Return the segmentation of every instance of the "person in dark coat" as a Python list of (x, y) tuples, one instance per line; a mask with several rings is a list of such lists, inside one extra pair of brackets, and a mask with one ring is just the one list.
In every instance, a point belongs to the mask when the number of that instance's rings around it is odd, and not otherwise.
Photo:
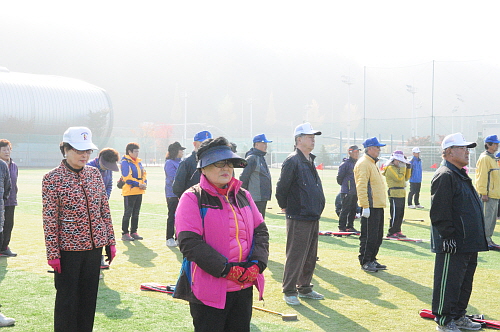
[(436, 172), (431, 182), (431, 202), (430, 215), (432, 227), (431, 232), (431, 249), (435, 254), (434, 283), (432, 305), (432, 312), (436, 317), (437, 331), (461, 331), (461, 329), (476, 330), (481, 329), (481, 324), (473, 322), (465, 316), (473, 285), (473, 279), (477, 265), (478, 252), (488, 250), (488, 245), (486, 241), (483, 210), (481, 200), (464, 168), (469, 162), (469, 153), (468, 149), (476, 146), (475, 142), (466, 142), (461, 132), (444, 137), (442, 144), (444, 163)]
[(266, 138), (265, 134), (258, 134), (253, 139), (253, 148), (248, 151), (245, 156), (248, 164), (243, 170), (240, 176), (240, 181), (243, 182), (242, 187), (248, 190), (251, 194), (263, 218), (265, 218), (265, 214), (267, 203), (271, 198), (272, 190), (271, 176), (265, 157), (267, 151), (268, 143), (273, 142)]
[(351, 145), (348, 150), (349, 157), (344, 159), (342, 164), (339, 166), (337, 178), (337, 183), (342, 186), (340, 192), (342, 199), (342, 206), (339, 217), (339, 231), (344, 232), (346, 231), (351, 232), (357, 232), (353, 225), (357, 210), (357, 194), (353, 169), (359, 157), (359, 153), (360, 149), (355, 145)]

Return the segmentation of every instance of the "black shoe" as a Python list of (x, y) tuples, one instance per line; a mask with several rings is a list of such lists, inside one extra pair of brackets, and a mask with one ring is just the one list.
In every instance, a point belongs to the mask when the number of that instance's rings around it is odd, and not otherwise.
[(358, 233), (360, 232), (353, 227), (347, 227), (346, 230), (348, 232), (354, 232)]
[(376, 259), (373, 263), (375, 264), (375, 268), (378, 270), (386, 270), (387, 268), (387, 266), (379, 263)]
[(373, 262), (367, 262), (361, 266), (361, 269), (367, 272), (378, 272), (378, 270), (375, 266), (375, 263)]

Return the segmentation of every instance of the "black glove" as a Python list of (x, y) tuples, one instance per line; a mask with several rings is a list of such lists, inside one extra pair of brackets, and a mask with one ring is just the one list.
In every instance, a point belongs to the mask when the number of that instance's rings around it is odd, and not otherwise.
[(450, 239), (443, 239), (443, 252), (446, 253), (455, 254), (457, 249), (456, 242), (454, 239), (448, 238)]

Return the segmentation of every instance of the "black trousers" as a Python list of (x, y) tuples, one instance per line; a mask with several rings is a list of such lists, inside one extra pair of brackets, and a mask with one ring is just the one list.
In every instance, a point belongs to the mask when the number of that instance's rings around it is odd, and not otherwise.
[(265, 218), (266, 209), (267, 205), (267, 201), (255, 201), (255, 203), (257, 207), (263, 218), (264, 220)]
[(174, 238), (175, 228), (175, 213), (179, 202), (179, 198), (177, 197), (167, 197), (168, 216), (167, 221), (166, 235), (166, 239)]
[(339, 229), (353, 228), (353, 225), (356, 213), (357, 207), (357, 195), (346, 194), (342, 194), (343, 198), (342, 199), (342, 206), (341, 211), (339, 217)]
[(245, 332), (250, 331), (250, 324), (252, 313), (253, 291), (253, 287), (249, 287), (240, 291), (232, 292), (228, 292), (226, 296), (226, 304), (224, 309), (219, 309), (205, 305), (190, 302), (190, 312), (193, 319), (194, 332)]
[(99, 280), (100, 266), (102, 252), (102, 248), (97, 248), (92, 250), (78, 251), (61, 251), (61, 273), (55, 273), (55, 280), (56, 296), (54, 314), (54, 331), (59, 332), (91, 332), (93, 328)]
[(375, 260), (382, 242), (384, 227), (384, 208), (370, 208), (370, 217), (368, 218), (361, 217), (361, 233), (359, 238), (360, 242), (360, 253), (358, 257), (361, 265)]
[(401, 232), (401, 228), (404, 216), (405, 206), (405, 197), (389, 197), (390, 205), (390, 213), (391, 217), (390, 222), (390, 226), (387, 234), (393, 234), (399, 232)]
[(414, 197), (414, 199), (415, 205), (420, 205), (419, 199), (420, 195), (421, 183), (416, 183), (410, 182), (410, 190), (408, 196), (408, 206), (413, 205), (412, 202)]
[(5, 218), (3, 232), (0, 233), (0, 251), (4, 251), (8, 248), (11, 238), (11, 234), (13, 229), (14, 223), (14, 216), (15, 206), (5, 206), (4, 214)]
[(136, 233), (138, 226), (139, 215), (142, 202), (142, 194), (136, 195), (124, 196), (124, 209), (125, 209), (122, 221), (122, 234), (129, 233), (129, 221), (130, 223), (130, 233)]
[(432, 313), (436, 316), (435, 321), (440, 325), (445, 325), (453, 319), (456, 319), (465, 314), (472, 291), (473, 279), (477, 265), (477, 260), (478, 254), (477, 253), (459, 253), (455, 254), (441, 253), (436, 254), (434, 272), (434, 283), (432, 305)]

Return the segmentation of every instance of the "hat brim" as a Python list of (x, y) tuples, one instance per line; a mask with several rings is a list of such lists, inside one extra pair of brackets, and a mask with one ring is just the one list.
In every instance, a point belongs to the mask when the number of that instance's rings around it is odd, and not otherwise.
[(99, 158), (99, 163), (107, 169), (111, 170), (116, 172), (119, 171), (118, 165), (115, 163), (110, 162), (103, 160), (105, 159)]
[(305, 135), (322, 135), (322, 132), (320, 131), (316, 131), (312, 130), (314, 131), (302, 132), (298, 133), (294, 136)]
[(500, 143), (500, 141), (498, 140), (494, 140), (496, 141), (485, 141), (485, 143)]
[(88, 142), (76, 143), (67, 143), (70, 144), (74, 149), (82, 151), (93, 149), (91, 150), (98, 150), (98, 147), (91, 142), (86, 141)]
[(208, 166), (219, 161), (226, 160), (230, 160), (232, 163), (234, 168), (243, 168), (247, 166), (247, 161), (239, 156), (235, 153), (231, 151), (230, 147), (226, 146), (216, 146), (204, 152), (199, 159), (197, 164), (197, 168), (203, 168)]
[(254, 143), (271, 143), (274, 141), (270, 140), (257, 140), (259, 141), (254, 141)]

